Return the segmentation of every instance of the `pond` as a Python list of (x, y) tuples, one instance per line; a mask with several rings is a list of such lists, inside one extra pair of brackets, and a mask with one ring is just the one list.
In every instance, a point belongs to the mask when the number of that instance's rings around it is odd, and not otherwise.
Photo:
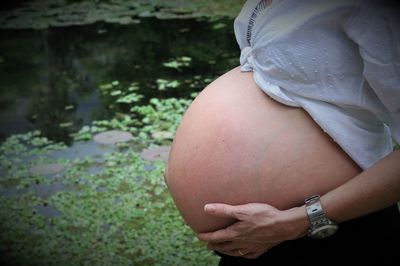
[[(134, 24), (126, 25), (101, 23), (85, 26), (54, 27), (41, 30), (0, 30), (0, 103), (2, 107), (0, 113), (0, 140), (14, 133), (21, 133), (37, 129), (50, 139), (71, 144), (70, 133), (75, 132), (92, 121), (112, 118), (115, 113), (127, 111), (130, 105), (115, 103), (119, 96), (127, 94), (127, 90), (133, 82), (138, 89), (137, 93), (145, 96), (134, 104), (146, 104), (152, 97), (163, 98), (173, 97), (177, 98), (189, 97), (191, 93), (199, 91), (214, 78), (238, 64), (238, 48), (233, 35), (232, 19), (222, 19), (210, 21), (206, 19), (164, 20), (153, 18), (140, 18)], [(107, 88), (107, 84), (114, 84), (114, 95), (104, 95), (99, 88)]]
[[(232, 25), (233, 19), (228, 17), (208, 18), (198, 16), (185, 19), (158, 19), (148, 13), (162, 10), (161, 1), (136, 1), (131, 4), (147, 16), (124, 17), (122, 24), (93, 21), (88, 25), (60, 22), (59, 17), (67, 18), (68, 8), (63, 9), (57, 4), (64, 1), (32, 1), (31, 3), (61, 8), (40, 11), (53, 19), (49, 22), (32, 17), (22, 23), (16, 14), (33, 12), (38, 7), (30, 6), (5, 18), (0, 14), (0, 45), (0, 173), (0, 265), (208, 265), (217, 263), (217, 258), (200, 243), (181, 218), (169, 194), (162, 177), (167, 153), (175, 130), (184, 112), (198, 92), (219, 75), (238, 65), (239, 50), (234, 37)], [(83, 4), (72, 9), (74, 19), (84, 6), (90, 12), (94, 4), (124, 13), (127, 8), (119, 10), (120, 0), (104, 1), (70, 1)], [(109, 135), (104, 142), (104, 135), (122, 131), (122, 136)], [(36, 29), (20, 28), (28, 22)], [(180, 11), (186, 18), (188, 11), (183, 12), (180, 4)], [(15, 20), (13, 25), (6, 20)], [(122, 20), (111, 17), (118, 22)]]

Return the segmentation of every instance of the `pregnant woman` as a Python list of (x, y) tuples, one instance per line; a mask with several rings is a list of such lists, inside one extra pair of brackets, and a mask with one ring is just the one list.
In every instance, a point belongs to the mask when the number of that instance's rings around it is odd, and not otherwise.
[(298, 264), (319, 265), (325, 261), (338, 263), (345, 262), (395, 264), (399, 263), (400, 217), (396, 202), (400, 200), (400, 150), (392, 151), (392, 138), (400, 142), (400, 48), (399, 23), (395, 5), (385, 1), (254, 1), (247, 1), (235, 22), (235, 34), (241, 50), (240, 67), (234, 69), (217, 79), (201, 92), (187, 111), (175, 136), (165, 174), (165, 179), (177, 206), (186, 222), (211, 249), (221, 256), (220, 265), (257, 265)]

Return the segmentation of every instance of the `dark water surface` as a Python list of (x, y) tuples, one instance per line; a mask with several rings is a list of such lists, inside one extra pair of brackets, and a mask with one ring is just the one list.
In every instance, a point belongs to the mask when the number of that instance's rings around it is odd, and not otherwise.
[[(138, 93), (144, 95), (143, 99), (135, 104), (146, 104), (150, 98), (187, 97), (193, 92), (199, 91), (211, 80), (238, 64), (239, 51), (233, 34), (232, 19), (223, 19), (211, 21), (205, 19), (163, 20), (152, 18), (143, 18), (136, 24), (124, 25), (101, 23), (85, 26), (74, 26), (36, 30), (0, 30), (0, 142), (13, 133), (22, 133), (36, 129), (41, 130), (44, 135), (55, 141), (70, 142), (69, 133), (78, 131), (83, 125), (88, 125), (92, 120), (110, 119), (122, 107), (114, 106), (115, 98), (102, 95), (99, 89), (100, 85), (118, 81), (118, 89), (126, 90), (132, 82), (136, 82), (139, 88)], [(190, 65), (179, 69), (167, 68), (162, 64), (183, 56), (191, 58)], [(156, 79), (175, 80), (179, 82), (179, 87), (159, 90)]]

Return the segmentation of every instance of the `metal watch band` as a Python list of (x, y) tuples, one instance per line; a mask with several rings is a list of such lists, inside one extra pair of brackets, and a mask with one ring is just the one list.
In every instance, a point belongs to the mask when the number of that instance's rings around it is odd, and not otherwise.
[(319, 195), (315, 195), (305, 200), (307, 213), (309, 217), (311, 225), (312, 226), (319, 224), (321, 220), (327, 219), (326, 218), (319, 199), (320, 197)]
[(314, 195), (306, 199), (305, 201), (307, 214), (309, 218), (310, 222), (310, 228), (308, 234), (310, 237), (317, 238), (324, 238), (334, 233), (338, 228), (336, 223), (326, 217), (320, 201), (320, 195)]

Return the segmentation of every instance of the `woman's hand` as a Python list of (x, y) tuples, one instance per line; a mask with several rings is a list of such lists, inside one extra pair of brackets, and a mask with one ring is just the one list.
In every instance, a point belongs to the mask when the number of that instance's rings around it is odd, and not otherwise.
[(217, 203), (215, 204), (207, 204), (204, 209), (206, 213), (214, 216), (235, 218), (238, 221), (224, 229), (213, 232), (199, 234), (198, 238), (203, 241), (208, 242), (208, 248), (231, 256), (239, 256), (247, 258), (256, 258), (278, 244), (286, 240), (298, 238), (305, 235), (309, 225), (308, 218), (304, 206), (282, 211), (275, 208), (267, 204), (253, 203), (235, 206)]

